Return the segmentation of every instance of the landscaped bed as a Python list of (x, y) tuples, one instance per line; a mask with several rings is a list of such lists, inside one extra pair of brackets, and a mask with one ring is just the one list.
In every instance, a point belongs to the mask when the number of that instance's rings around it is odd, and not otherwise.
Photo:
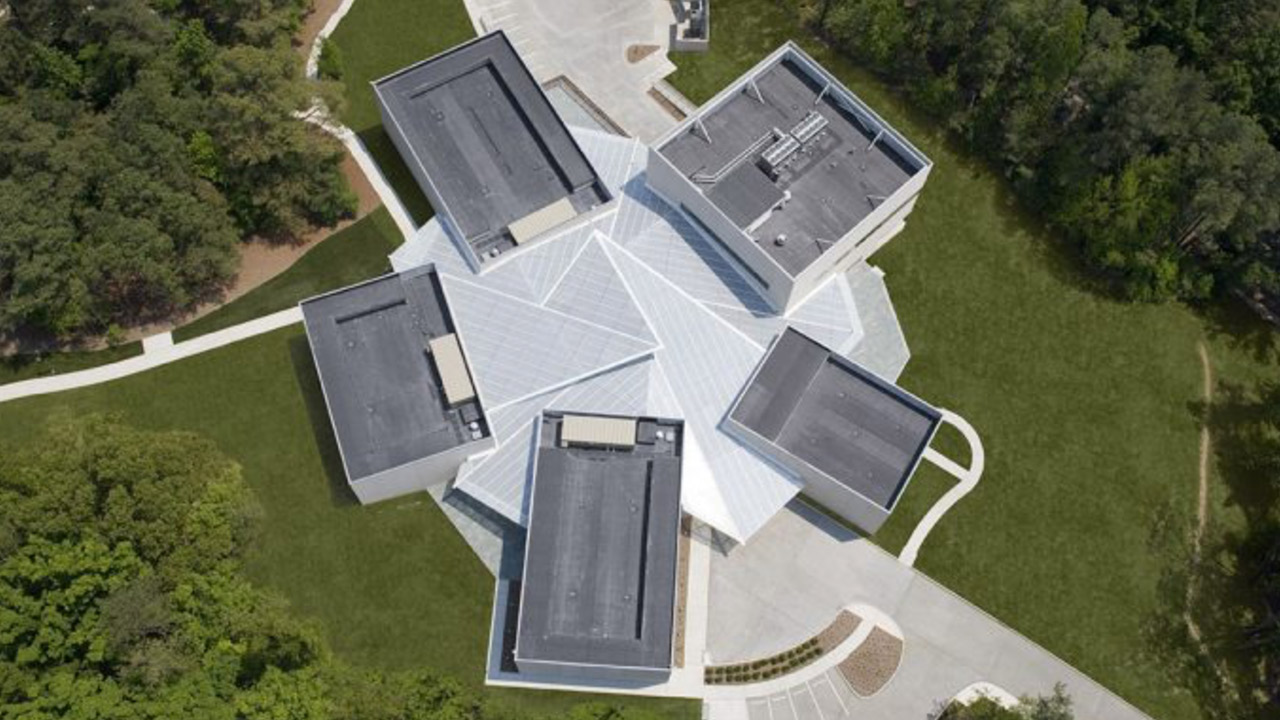
[(887, 684), (896, 671), (901, 661), (903, 646), (902, 640), (877, 627), (868, 636), (849, 656), (838, 665), (839, 671), (855, 693), (862, 697), (871, 697)]
[(705, 683), (713, 685), (730, 684), (742, 684), (760, 682), (789, 674), (809, 664), (832, 650), (853, 634), (861, 622), (861, 618), (848, 610), (842, 610), (833, 622), (817, 635), (794, 647), (769, 657), (757, 660), (718, 666), (708, 666), (704, 672)]

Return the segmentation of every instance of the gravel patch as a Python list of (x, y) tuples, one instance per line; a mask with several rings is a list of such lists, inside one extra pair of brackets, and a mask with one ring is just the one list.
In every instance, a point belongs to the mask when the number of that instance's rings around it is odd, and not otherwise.
[(900, 639), (877, 627), (870, 634), (865, 641), (848, 656), (839, 666), (840, 672), (856, 694), (862, 697), (869, 697), (879, 691), (893, 676), (900, 662), (903, 646)]

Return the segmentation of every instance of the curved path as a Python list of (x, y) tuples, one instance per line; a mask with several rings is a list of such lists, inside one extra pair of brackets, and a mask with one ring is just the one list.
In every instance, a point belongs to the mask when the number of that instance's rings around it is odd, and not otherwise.
[(934, 527), (950, 509), (977, 486), (985, 466), (985, 451), (976, 430), (962, 416), (943, 408), (943, 421), (957, 428), (969, 443), (971, 452), (970, 466), (966, 469), (929, 446), (925, 449), (924, 458), (954, 476), (959, 482), (934, 504), (918, 524), (899, 555), (899, 560), (908, 566), (913, 566), (922, 545)]

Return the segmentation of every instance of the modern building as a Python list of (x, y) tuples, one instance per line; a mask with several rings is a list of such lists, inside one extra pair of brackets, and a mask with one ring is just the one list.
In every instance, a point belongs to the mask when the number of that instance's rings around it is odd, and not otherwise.
[(307, 335), (347, 480), (359, 501), (366, 504), (450, 482), (465, 458), (492, 449), (495, 443), (466, 358), (458, 338), (438, 272), (430, 265), (402, 273), (390, 274), (301, 302)]
[(549, 230), (582, 219), (608, 202), (611, 196), (504, 33), (498, 30), (374, 81), (373, 86), (385, 129), (445, 227), (474, 271), (483, 272), (516, 248), (533, 243)]
[(673, 420), (547, 411), (537, 421), (530, 513), (520, 589), (514, 661), (522, 674), (658, 683), (672, 672), (679, 540), (683, 423)]
[(797, 475), (805, 484), (802, 492), (868, 533), (874, 533), (889, 517), (941, 421), (940, 412), (914, 396), (840, 356), (793, 328), (785, 329), (774, 342), (724, 420), (727, 431)]
[(833, 76), (793, 43), (788, 42), (674, 128), (649, 150), (647, 182), (661, 196), (690, 216), (746, 269), (753, 283), (779, 312), (790, 313), (828, 279), (870, 256), (903, 228), (928, 176), (933, 163)]

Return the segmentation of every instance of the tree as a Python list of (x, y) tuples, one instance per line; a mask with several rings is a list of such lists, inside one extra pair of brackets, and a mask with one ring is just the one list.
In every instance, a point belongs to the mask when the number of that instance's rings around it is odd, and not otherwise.
[(231, 211), (244, 231), (276, 235), (298, 234), (310, 224), (331, 224), (354, 210), (355, 200), (340, 176), (326, 170), (339, 163), (343, 152), (337, 141), (293, 117), (308, 106), (313, 94), (298, 82), (298, 65), (295, 55), (285, 47), (262, 49), (250, 46), (239, 46), (220, 53), (212, 70), (213, 90), (208, 129), (219, 152), (223, 190), (231, 202)]
[(329, 225), (355, 208), (340, 171), (341, 146), (296, 117), (315, 93), (332, 94), (327, 86), (303, 79), (286, 41), (303, 12), (300, 0), (206, 3), (171, 0), (14, 0), (10, 17), (0, 25), (0, 227), (0, 337), (32, 332), (70, 339), (165, 318), (220, 294), (236, 274), (238, 238), (260, 234), (289, 240), (317, 225)]
[(1051, 695), (1022, 697), (1013, 707), (1008, 708), (990, 697), (981, 697), (965, 705), (955, 704), (949, 707), (944, 715), (945, 720), (1073, 720), (1070, 697), (1065, 693), (1065, 686), (1059, 682)]

